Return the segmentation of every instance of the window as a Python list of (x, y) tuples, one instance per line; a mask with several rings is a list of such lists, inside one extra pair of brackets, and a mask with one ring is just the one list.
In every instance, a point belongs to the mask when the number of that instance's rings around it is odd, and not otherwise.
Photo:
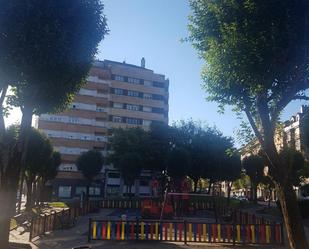
[(104, 112), (104, 108), (103, 108), (99, 106), (99, 108), (97, 105), (96, 110), (96, 111), (100, 112)]
[(152, 125), (151, 124), (151, 121), (149, 120), (143, 120), (143, 125), (148, 126)]
[(139, 92), (135, 91), (128, 90), (128, 96), (134, 97), (138, 97), (139, 96)]
[(107, 90), (99, 89), (97, 89), (97, 93), (100, 94), (107, 94)]
[(115, 88), (114, 91), (115, 94), (118, 95), (123, 95), (123, 89), (121, 89)]
[(58, 197), (63, 198), (70, 198), (71, 196), (71, 186), (59, 186), (58, 191)]
[(130, 78), (129, 76), (128, 81), (128, 83), (136, 84), (140, 84), (140, 80), (135, 78)]
[(122, 122), (122, 118), (117, 116), (113, 116), (113, 122), (120, 123)]
[(121, 108), (122, 109), (123, 108), (123, 104), (121, 103), (115, 103), (114, 101), (113, 106), (115, 108)]
[(153, 82), (153, 86), (155, 87), (164, 88), (164, 83), (162, 82)]
[(105, 136), (106, 133), (102, 132), (95, 132), (95, 134), (94, 132), (95, 136)]
[(153, 110), (151, 109), (153, 108), (144, 106), (143, 109), (144, 112), (151, 112)]
[(101, 191), (102, 190), (98, 187), (89, 187), (89, 195), (100, 195)]
[(69, 123), (78, 123), (79, 122), (77, 117), (69, 117)]
[(63, 171), (73, 171), (73, 166), (68, 165), (64, 165), (62, 168)]
[(120, 81), (124, 81), (124, 77), (119, 75), (115, 75), (115, 80)]
[(152, 86), (153, 84), (151, 81), (145, 80), (144, 83), (145, 86)]
[(120, 189), (119, 185), (115, 186), (111, 185), (108, 185), (106, 189), (107, 194), (109, 195), (118, 196), (119, 194)]
[(153, 95), (153, 99), (158, 100), (164, 100), (164, 96), (155, 94)]
[(115, 173), (111, 172), (112, 173), (108, 173), (108, 177), (111, 178), (120, 178), (120, 174), (119, 173)]
[(153, 107), (152, 110), (153, 113), (164, 113), (164, 109), (162, 108)]
[(143, 97), (145, 98), (143, 99), (152, 99), (152, 94), (144, 93)]
[(104, 147), (100, 147), (97, 146), (93, 147), (93, 149), (99, 151), (103, 151), (104, 149)]
[(149, 186), (150, 184), (149, 185), (150, 179), (140, 179), (140, 186)]
[(127, 110), (139, 111), (139, 107), (140, 106), (136, 105), (127, 104), (126, 107)]
[(99, 122), (103, 122), (106, 121), (106, 118), (96, 117), (95, 120)]
[(75, 190), (75, 195), (80, 195), (84, 192), (86, 195), (87, 189), (87, 187), (83, 186), (77, 186)]
[(138, 119), (131, 118), (127, 118), (127, 123), (130, 124), (140, 124), (140, 120)]

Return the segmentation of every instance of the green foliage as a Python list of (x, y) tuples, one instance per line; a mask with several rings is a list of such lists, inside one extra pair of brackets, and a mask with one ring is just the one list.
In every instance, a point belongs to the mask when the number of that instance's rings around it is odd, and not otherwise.
[[(191, 120), (187, 121), (180, 121), (172, 126), (161, 124), (153, 124), (148, 132), (139, 128), (125, 129), (115, 129), (109, 143), (109, 147), (112, 152), (109, 156), (109, 162), (113, 163), (123, 174), (124, 179), (137, 177), (142, 169), (146, 169), (161, 172), (167, 170), (168, 175), (173, 178), (178, 180), (185, 176), (189, 175), (196, 183), (202, 177), (210, 179), (213, 181), (220, 180), (227, 180), (237, 178), (240, 173), (240, 161), (239, 156), (229, 152), (233, 151), (233, 143), (231, 138), (223, 136), (217, 129), (202, 125)], [(137, 163), (132, 162), (128, 166), (127, 158), (137, 158)]]
[(180, 179), (188, 174), (190, 163), (190, 156), (189, 152), (186, 149), (182, 148), (175, 148), (168, 154), (167, 163), (168, 167), (167, 168), (167, 174), (175, 180), (180, 180)]
[(46, 113), (64, 108), (84, 81), (96, 53), (98, 44), (107, 32), (106, 20), (103, 14), (103, 6), (99, 0), (74, 0), (58, 1), (48, 0), (44, 1), (30, 0), (15, 0), (9, 1), (1, 0), (0, 20), (0, 51), (1, 55), (0, 62), (0, 68), (1, 82), (15, 87), (14, 96), (10, 99), (10, 103), (21, 107), (25, 105), (30, 106), (38, 113)]
[[(309, 86), (307, 78), (309, 61), (307, 54), (307, 44), (308, 34), (303, 34), (308, 28), (306, 21), (309, 6), (306, 1), (288, 0), (279, 1), (275, 0), (260, 1), (254, 0), (242, 1), (190, 0), (191, 12), (189, 28), (190, 34), (189, 39), (206, 63), (203, 73), (204, 88), (207, 92), (209, 100), (218, 102), (220, 106), (233, 105), (237, 112), (244, 111), (259, 143), (266, 154), (269, 166), (273, 168), (274, 178), (278, 181), (285, 181), (280, 172), (287, 174), (285, 162), (278, 160), (278, 155), (274, 142), (275, 133), (281, 112), (289, 102), (295, 99), (307, 99), (304, 92)], [(243, 127), (246, 132), (248, 127)]]
[(66, 203), (62, 202), (48, 202), (48, 204), (50, 207), (59, 208), (65, 209), (69, 207), (68, 206)]
[(238, 190), (239, 189), (249, 188), (247, 187), (250, 186), (250, 180), (249, 176), (243, 173), (243, 172), (239, 175), (241, 176), (233, 182), (233, 184), (234, 188)]
[(124, 181), (127, 186), (132, 186), (136, 177), (140, 175), (142, 168), (150, 168), (145, 165), (150, 161), (149, 157), (150, 147), (150, 141), (148, 132), (140, 128), (133, 128), (129, 129), (114, 129), (113, 134), (109, 141), (108, 147), (113, 151), (108, 157), (108, 161), (114, 165), (122, 174)]
[(53, 151), (51, 157), (45, 167), (43, 171), (40, 175), (42, 178), (44, 184), (46, 181), (54, 179), (57, 175), (59, 165), (60, 167), (61, 161), (61, 154), (57, 151)]
[(103, 166), (104, 160), (104, 159), (101, 152), (96, 150), (89, 150), (89, 151), (82, 153), (78, 158), (76, 162), (77, 168), (81, 171), (85, 178), (89, 180), (89, 182), (91, 182), (95, 176), (99, 174), (100, 173)]
[[(190, 0), (191, 12), (189, 28), (190, 34), (189, 39), (198, 51), (201, 57), (208, 63), (203, 72), (205, 88), (209, 95), (209, 99), (217, 101), (223, 104), (236, 104), (242, 109), (244, 101), (250, 101), (253, 106), (255, 102), (251, 98), (264, 91), (270, 97), (268, 101), (269, 107), (276, 108), (283, 97), (291, 90), (292, 97), (301, 90), (305, 90), (309, 86), (303, 82), (306, 76), (308, 61), (305, 51), (307, 44), (304, 38), (305, 22), (305, 15), (308, 8), (302, 1), (290, 0), (279, 1), (275, 0), (259, 1), (254, 0), (242, 1)], [(245, 95), (248, 99), (244, 99)]]
[(32, 128), (29, 133), (28, 146), (27, 150), (26, 163), (26, 177), (33, 178), (32, 182), (34, 180), (35, 176), (45, 174), (45, 171), (50, 162), (52, 155), (53, 149), (51, 143), (47, 137), (44, 134), (33, 128)]
[(264, 165), (263, 158), (257, 155), (250, 155), (249, 157), (245, 157), (242, 161), (242, 165), (246, 172), (246, 173), (250, 178), (250, 180), (256, 184), (257, 184), (261, 181), (264, 174), (263, 169), (264, 171)]
[(286, 161), (289, 168), (290, 168), (289, 171), (290, 173), (288, 177), (295, 187), (296, 186), (300, 186), (302, 181), (305, 178), (309, 176), (308, 171), (308, 165), (305, 161), (303, 155), (299, 152), (295, 150), (290, 148), (287, 148), (282, 151), (281, 151), (279, 155), (282, 159), (282, 160)]
[(139, 177), (143, 166), (142, 162), (143, 162), (142, 158), (141, 157), (138, 153), (132, 152), (128, 152), (130, 153), (124, 153), (119, 159), (115, 165), (115, 167), (119, 169), (122, 174), (124, 181), (125, 185), (129, 186), (130, 187), (134, 185), (135, 181), (136, 178)]

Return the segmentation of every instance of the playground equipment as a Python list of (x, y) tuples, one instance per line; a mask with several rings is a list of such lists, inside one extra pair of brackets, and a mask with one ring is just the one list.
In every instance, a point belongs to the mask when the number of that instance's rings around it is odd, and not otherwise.
[(164, 206), (164, 202), (162, 202), (158, 199), (154, 199), (148, 198), (150, 199), (145, 199), (142, 201), (141, 208), (141, 213), (142, 217), (147, 218), (159, 218), (162, 212), (163, 212), (164, 217), (168, 217), (170, 218), (173, 216), (174, 212), (173, 207), (170, 201), (168, 201)]

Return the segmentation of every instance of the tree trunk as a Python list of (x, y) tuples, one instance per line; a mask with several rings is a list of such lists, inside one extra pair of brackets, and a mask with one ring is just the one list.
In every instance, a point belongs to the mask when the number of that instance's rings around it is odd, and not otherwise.
[(11, 218), (14, 214), (15, 209), (14, 202), (15, 198), (16, 190), (9, 190), (1, 189), (0, 192), (0, 201), (1, 205), (0, 220), (0, 248), (3, 249), (8, 249), (9, 247), (9, 241), (10, 221)]
[(212, 183), (210, 180), (209, 183), (207, 194), (210, 194)]
[(307, 243), (301, 215), (298, 205), (296, 194), (291, 183), (285, 182), (286, 183), (277, 185), (277, 191), (279, 198), (281, 206), (285, 224), (287, 234), (289, 243), (291, 249), (309, 249), (309, 247)]
[(197, 178), (198, 179), (194, 179), (194, 193), (198, 192), (197, 191), (197, 187), (199, 179)]
[(37, 204), (37, 184), (35, 180), (33, 183), (32, 199), (32, 205), (34, 208)]
[(4, 133), (5, 129), (4, 115), (3, 110), (3, 103), (5, 99), (8, 88), (8, 85), (4, 85), (6, 86), (3, 86), (1, 90), (0, 103), (0, 131), (3, 131)]
[(230, 202), (230, 198), (232, 186), (233, 182), (228, 182), (228, 187), (227, 191), (228, 189), (227, 196), (227, 204), (229, 207)]
[(257, 204), (257, 185), (255, 182), (253, 185), (253, 192), (254, 190), (253, 195), (253, 203), (256, 204)]
[(23, 190), (24, 178), (24, 174), (21, 174), (20, 184), (19, 189), (19, 196), (18, 201), (17, 214), (20, 214), (21, 210), (22, 196)]
[(33, 186), (33, 182), (30, 180), (26, 180), (27, 190), (27, 197), (25, 207), (26, 207), (26, 211), (30, 211), (32, 207), (32, 200)]
[(23, 113), (18, 140), (16, 144), (12, 150), (9, 155), (7, 168), (1, 172), (0, 200), (1, 205), (0, 224), (0, 249), (7, 249), (9, 241), (9, 234), (10, 220), (13, 215), (16, 208), (16, 197), (18, 185), (19, 180), (21, 172), (25, 169), (25, 162), (27, 150), (28, 136), (28, 132), (31, 127), (32, 115), (33, 109), (25, 106), (23, 109)]

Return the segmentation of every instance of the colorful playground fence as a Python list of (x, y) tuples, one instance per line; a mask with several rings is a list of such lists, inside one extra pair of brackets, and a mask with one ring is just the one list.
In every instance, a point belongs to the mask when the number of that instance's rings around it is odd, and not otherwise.
[(142, 199), (130, 199), (132, 200), (126, 199), (104, 199), (103, 201), (102, 199), (101, 206), (102, 208), (111, 209), (117, 208), (130, 209), (139, 209), (141, 206)]
[[(116, 199), (106, 199), (102, 200), (101, 205), (102, 208), (112, 209), (115, 208), (120, 208), (129, 209), (127, 208), (137, 209), (141, 208), (141, 206), (144, 200), (149, 200), (152, 198), (138, 199), (123, 199), (120, 198)], [(215, 198), (210, 198), (206, 200), (194, 199), (189, 200), (188, 206), (193, 209), (196, 210), (214, 210), (216, 205), (214, 199)], [(180, 201), (179, 199), (178, 201), (173, 199), (173, 204), (174, 202), (175, 206), (179, 205)], [(158, 199), (159, 198), (155, 198), (151, 200), (159, 203), (163, 202)]]
[(273, 223), (271, 221), (266, 219), (264, 217), (256, 216), (253, 212), (252, 214), (247, 212), (245, 212), (241, 210), (234, 210), (234, 223), (243, 224), (269, 224)]
[(247, 244), (283, 244), (284, 240), (282, 224), (275, 223), (271, 224), (218, 224), (197, 222), (177, 221), (170, 221), (144, 220), (120, 221), (122, 220), (99, 220), (89, 219), (89, 226), (88, 241), (95, 240), (134, 241), (132, 240), (165, 241), (183, 242), (220, 243)]

